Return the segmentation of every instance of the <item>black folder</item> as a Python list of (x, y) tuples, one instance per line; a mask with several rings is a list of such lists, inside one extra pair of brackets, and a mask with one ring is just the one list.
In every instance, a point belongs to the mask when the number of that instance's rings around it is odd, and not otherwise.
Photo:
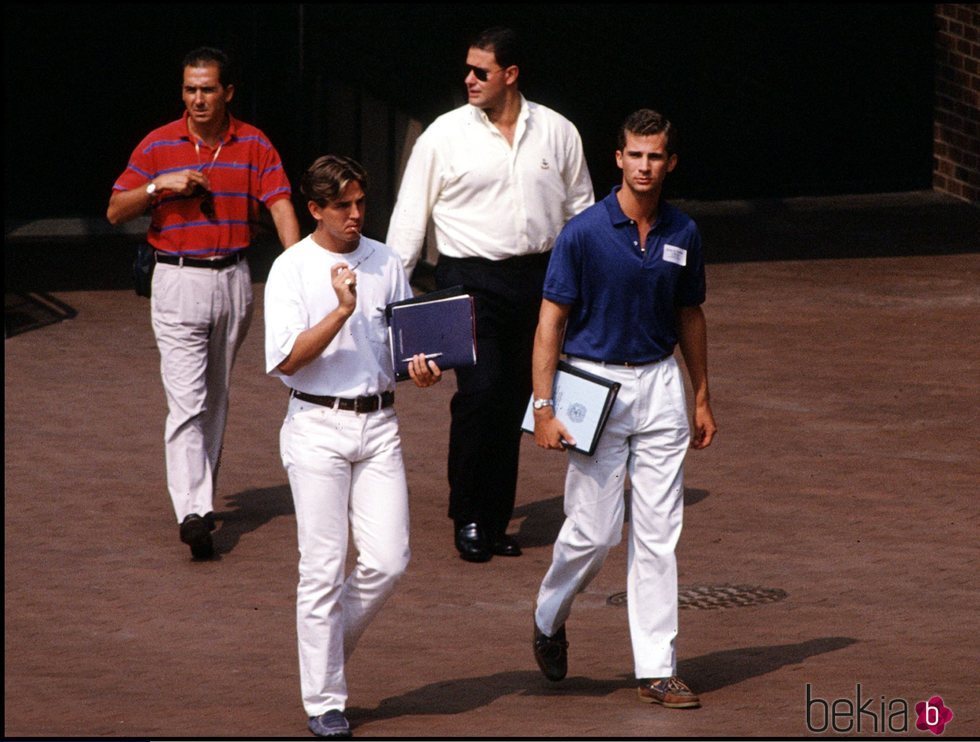
[(415, 354), (424, 353), (443, 370), (475, 365), (477, 358), (475, 334), (475, 308), (473, 298), (460, 286), (433, 292), (389, 304), (386, 308), (393, 368), (398, 381), (409, 379), (408, 362)]
[[(590, 456), (594, 453), (620, 388), (620, 384), (577, 368), (564, 361), (559, 361), (553, 384), (554, 414), (564, 424), (576, 441), (576, 445), (567, 447)], [(525, 412), (522, 428), (525, 432), (534, 433), (533, 394)]]

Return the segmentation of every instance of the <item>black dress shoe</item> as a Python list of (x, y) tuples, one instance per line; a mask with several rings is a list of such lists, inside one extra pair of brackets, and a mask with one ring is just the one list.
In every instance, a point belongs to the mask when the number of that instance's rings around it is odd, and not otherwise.
[(566, 639), (564, 624), (555, 632), (554, 636), (547, 636), (538, 628), (535, 619), (533, 637), (533, 653), (540, 670), (548, 679), (554, 682), (562, 680), (567, 674), (568, 643)]
[(213, 543), (210, 529), (205, 519), (199, 515), (193, 513), (186, 516), (180, 526), (180, 540), (189, 545), (193, 558), (198, 559), (211, 559), (214, 555)]
[(522, 551), (520, 546), (514, 538), (506, 534), (501, 534), (491, 540), (490, 547), (492, 554), (500, 556), (517, 557), (522, 555)]
[(472, 562), (488, 562), (492, 557), (486, 538), (481, 528), (477, 523), (473, 522), (457, 527), (455, 537), (455, 545), (462, 559)]

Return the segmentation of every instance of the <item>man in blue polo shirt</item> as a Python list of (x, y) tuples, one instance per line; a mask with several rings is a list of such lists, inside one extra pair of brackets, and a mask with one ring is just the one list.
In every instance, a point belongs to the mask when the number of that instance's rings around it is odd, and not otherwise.
[[(676, 674), (675, 639), (678, 631), (676, 545), (681, 532), (683, 508), (683, 464), (687, 448), (703, 449), (710, 444), (717, 430), (710, 405), (707, 371), (704, 262), (698, 228), (689, 217), (660, 198), (664, 181), (677, 164), (674, 129), (667, 118), (644, 108), (630, 115), (621, 127), (616, 160), (623, 173), (622, 183), (609, 196), (570, 220), (557, 239), (547, 273), (533, 355), (535, 440), (542, 448), (561, 449), (575, 441), (553, 413), (552, 382), (561, 351), (576, 366), (622, 385), (593, 457), (570, 450), (565, 493), (566, 519), (555, 544), (552, 564), (540, 587), (534, 617), (534, 657), (548, 679), (558, 681), (567, 675), (566, 623), (574, 598), (597, 573), (610, 549), (620, 542), (625, 513), (624, 482), (628, 473), (632, 486), (628, 564), (628, 613), (639, 699), (671, 708), (699, 707), (699, 698)], [(693, 426), (689, 426), (683, 379), (672, 351), (679, 344), (695, 394)]]

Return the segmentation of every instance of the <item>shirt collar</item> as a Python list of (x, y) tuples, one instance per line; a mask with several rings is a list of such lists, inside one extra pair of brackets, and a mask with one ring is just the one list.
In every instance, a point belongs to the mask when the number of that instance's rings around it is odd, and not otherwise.
[[(525, 125), (531, 114), (529, 102), (525, 98), (523, 94), (519, 94), (521, 106), (517, 122), (517, 128), (522, 129)], [(471, 104), (467, 104), (471, 111), (471, 115), (478, 121), (489, 127), (494, 127), (484, 110)]]
[[(619, 227), (632, 222), (631, 218), (626, 215), (622, 210), (617, 197), (617, 193), (621, 190), (621, 184), (613, 187), (609, 195), (603, 201), (607, 209), (610, 220), (615, 227)], [(665, 199), (661, 198), (658, 218), (652, 229), (656, 229), (669, 223), (673, 209)]]
[[(237, 131), (240, 124), (229, 112), (228, 115), (229, 124), (224, 136), (219, 144), (223, 145), (227, 143), (237, 136)], [(189, 130), (188, 124), (189, 114), (185, 109), (182, 118), (182, 123), (184, 134), (188, 140), (193, 142), (193, 137)]]

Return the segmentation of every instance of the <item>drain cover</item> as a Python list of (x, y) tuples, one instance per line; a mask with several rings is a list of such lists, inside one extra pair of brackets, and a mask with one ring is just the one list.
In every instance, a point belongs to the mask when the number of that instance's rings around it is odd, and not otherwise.
[[(680, 586), (678, 593), (680, 609), (708, 610), (759, 605), (781, 601), (787, 597), (787, 593), (781, 589), (755, 586), (737, 585), (721, 585), (717, 586)], [(607, 600), (607, 604), (616, 606), (627, 604), (627, 592), (621, 592), (611, 595)]]

